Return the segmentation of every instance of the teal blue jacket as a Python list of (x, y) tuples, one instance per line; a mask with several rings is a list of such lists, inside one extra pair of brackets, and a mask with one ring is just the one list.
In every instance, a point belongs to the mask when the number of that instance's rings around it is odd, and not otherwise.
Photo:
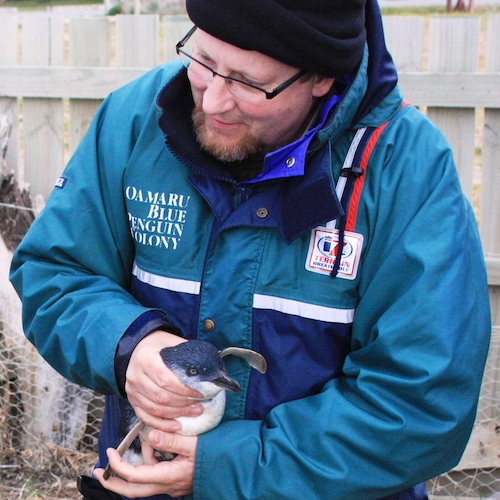
[[(110, 95), (99, 110), (87, 134), (13, 259), (11, 278), (23, 301), (23, 318), (26, 335), (48, 362), (68, 379), (109, 395), (100, 448), (115, 445), (126, 358), (139, 338), (156, 328), (175, 328), (187, 337), (210, 341), (220, 349), (231, 345), (257, 349), (267, 357), (270, 372), (262, 376), (235, 359), (227, 367), (244, 389), (241, 394), (230, 394), (223, 423), (198, 439), (194, 499), (377, 499), (394, 495), (453, 467), (459, 460), (472, 429), (489, 340), (490, 321), (485, 267), (473, 212), (461, 192), (450, 148), (436, 127), (412, 106), (401, 107), (401, 94), (395, 85), (370, 107), (362, 105), (370, 86), (368, 50), (362, 64), (308, 147), (304, 174), (253, 183), (237, 183), (224, 169), (193, 146), (185, 117), (191, 105), (185, 74), (175, 62), (158, 68)], [(329, 273), (336, 240), (331, 220), (339, 224), (346, 212), (334, 191), (353, 136), (361, 127), (377, 127), (388, 121), (365, 167), (354, 220), (346, 235), (344, 259), (335, 279)], [(394, 498), (424, 498), (411, 493)]]

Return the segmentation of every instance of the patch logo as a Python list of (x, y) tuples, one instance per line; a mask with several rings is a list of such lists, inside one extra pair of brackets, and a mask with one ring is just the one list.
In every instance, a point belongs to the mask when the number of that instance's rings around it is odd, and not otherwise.
[[(313, 272), (329, 275), (333, 269), (338, 250), (339, 231), (336, 229), (329, 229), (322, 227), (312, 230), (308, 254), (306, 264), (306, 269)], [(363, 242), (363, 236), (357, 233), (345, 231), (344, 236), (344, 243), (342, 251), (340, 265), (337, 276), (341, 278), (352, 280), (356, 278)]]
[(59, 177), (56, 182), (54, 187), (62, 189), (65, 185), (68, 179), (65, 177)]

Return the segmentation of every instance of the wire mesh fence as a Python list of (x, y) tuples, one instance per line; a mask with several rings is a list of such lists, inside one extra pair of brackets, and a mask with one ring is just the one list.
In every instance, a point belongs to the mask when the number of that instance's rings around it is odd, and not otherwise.
[(10, 323), (0, 320), (0, 499), (82, 498), (77, 492), (75, 479), (79, 474), (89, 473), (96, 459), (97, 439), (102, 414), (103, 400), (102, 396), (65, 380), (42, 360), (33, 347), (19, 335), (19, 330)]
[(35, 352), (29, 352), (29, 359), (19, 359), (15, 356), (19, 350), (13, 349), (11, 343), (0, 333), (0, 449), (14, 449), (18, 450), (37, 449), (41, 439), (69, 450), (95, 450), (103, 406), (102, 396), (65, 380), (44, 362), (39, 357)]

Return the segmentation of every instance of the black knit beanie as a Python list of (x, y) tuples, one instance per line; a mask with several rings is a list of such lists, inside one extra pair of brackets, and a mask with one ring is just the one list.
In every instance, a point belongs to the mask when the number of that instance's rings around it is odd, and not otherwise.
[(365, 24), (365, 0), (186, 0), (187, 12), (193, 22), (201, 29), (213, 36), (240, 48), (257, 51), (292, 66), (325, 75), (336, 77), (347, 73), (356, 67), (362, 58), (364, 44), (366, 39)]

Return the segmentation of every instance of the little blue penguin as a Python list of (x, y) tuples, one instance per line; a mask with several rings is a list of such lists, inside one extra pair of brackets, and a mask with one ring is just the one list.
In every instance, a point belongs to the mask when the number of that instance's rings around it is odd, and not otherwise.
[[(222, 359), (225, 355), (234, 355), (241, 358), (262, 373), (266, 373), (267, 365), (265, 359), (259, 354), (248, 349), (229, 347), (220, 353), (212, 344), (204, 341), (192, 340), (175, 346), (162, 349), (159, 354), (167, 367), (187, 386), (203, 394), (204, 398), (198, 401), (204, 408), (203, 414), (195, 417), (179, 417), (175, 419), (183, 426), (178, 433), (185, 435), (197, 435), (208, 431), (219, 424), (224, 414), (226, 398), (226, 390), (237, 392), (242, 392), (241, 385), (227, 374)], [(136, 466), (143, 464), (139, 434), (146, 440), (151, 428), (139, 421), (131, 405), (126, 401), (122, 415), (119, 431), (120, 444), (117, 449), (123, 456), (124, 460)], [(154, 455), (160, 460), (171, 460), (175, 458), (174, 454), (157, 451)], [(104, 478), (109, 477), (112, 472), (108, 465)]]

